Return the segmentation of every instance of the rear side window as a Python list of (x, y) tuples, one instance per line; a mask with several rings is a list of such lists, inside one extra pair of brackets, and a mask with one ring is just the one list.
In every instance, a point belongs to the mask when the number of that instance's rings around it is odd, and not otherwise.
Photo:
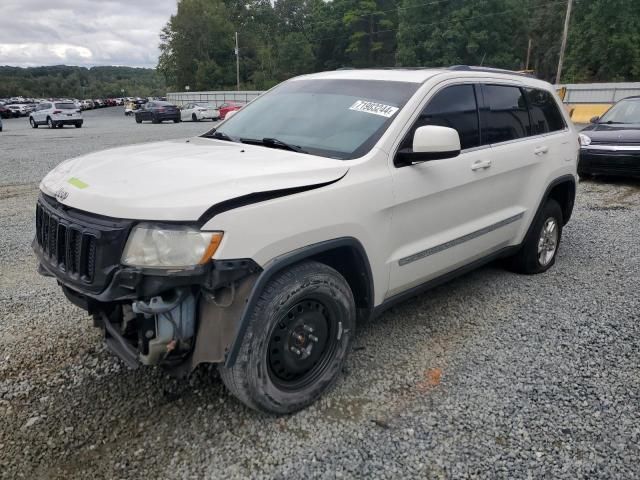
[(531, 129), (527, 104), (520, 88), (511, 86), (489, 85), (483, 85), (484, 106), (481, 110), (482, 144), (492, 144), (522, 138), (528, 136)]
[(564, 119), (554, 98), (549, 92), (537, 89), (527, 89), (525, 90), (531, 118), (532, 134), (537, 135), (565, 129), (565, 124)]
[(415, 130), (421, 126), (432, 125), (448, 127), (457, 130), (459, 135), (462, 149), (466, 149), (478, 146), (480, 139), (478, 113), (475, 93), (473, 85), (456, 85), (447, 87), (436, 94), (429, 102), (403, 141), (400, 147), (402, 150), (411, 149)]

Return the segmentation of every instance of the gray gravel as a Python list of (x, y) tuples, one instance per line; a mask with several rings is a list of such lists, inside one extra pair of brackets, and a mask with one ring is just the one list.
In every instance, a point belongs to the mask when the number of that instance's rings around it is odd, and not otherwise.
[[(268, 417), (246, 409), (225, 392), (214, 371), (202, 367), (189, 381), (174, 382), (157, 369), (127, 370), (100, 345), (100, 336), (83, 312), (67, 303), (54, 281), (37, 276), (29, 244), (33, 234), (32, 217), (38, 181), (52, 165), (69, 155), (119, 144), (189, 135), (203, 130), (203, 125), (138, 125), (107, 110), (87, 114), (87, 130), (30, 131), (9, 120), (0, 140), (0, 353), (0, 478), (305, 478), (638, 478), (640, 474), (640, 332), (638, 291), (640, 286), (640, 184), (589, 182), (580, 184), (576, 215), (566, 229), (557, 265), (543, 276), (518, 276), (491, 265), (392, 309), (376, 321), (361, 325), (345, 374), (334, 391), (308, 410), (285, 418)], [(54, 135), (73, 137), (63, 141)]]

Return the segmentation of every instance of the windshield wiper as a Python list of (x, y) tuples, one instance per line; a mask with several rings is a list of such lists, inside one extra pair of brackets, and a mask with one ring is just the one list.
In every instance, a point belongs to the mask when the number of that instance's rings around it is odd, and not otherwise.
[(606, 124), (626, 124), (629, 122), (622, 122), (609, 120), (605, 122), (601, 122), (601, 123)]
[(222, 132), (220, 132), (215, 129), (212, 130), (203, 135), (203, 137), (213, 138), (226, 141), (236, 141), (226, 134)]
[(242, 138), (239, 140), (243, 143), (261, 145), (266, 146), (272, 148), (279, 148), (292, 151), (299, 153), (308, 153), (307, 151), (298, 146), (287, 143), (275, 138), (266, 137), (261, 140), (246, 138)]

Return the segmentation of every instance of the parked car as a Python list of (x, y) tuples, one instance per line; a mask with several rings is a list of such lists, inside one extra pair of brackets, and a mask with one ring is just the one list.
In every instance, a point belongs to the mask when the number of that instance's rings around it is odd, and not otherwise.
[(593, 117), (590, 124), (580, 132), (580, 158), (578, 168), (578, 172), (581, 177), (586, 178), (596, 175), (602, 175), (632, 177), (640, 178), (640, 97), (636, 96), (623, 99), (614, 104), (602, 117)]
[(180, 110), (174, 105), (167, 102), (155, 101), (151, 102), (148, 102), (140, 107), (135, 113), (135, 119), (137, 123), (142, 123), (142, 121), (149, 120), (153, 123), (160, 123), (166, 120), (171, 120), (176, 123), (180, 122)]
[(61, 128), (65, 125), (73, 125), (77, 128), (81, 128), (83, 124), (83, 119), (80, 111), (73, 102), (43, 102), (37, 106), (36, 110), (29, 115), (29, 122), (32, 128), (38, 128), (39, 125), (48, 125), (49, 128)]
[(30, 111), (30, 109), (27, 104), (10, 104), (6, 106), (9, 109), (13, 112), (14, 117), (23, 117), (29, 115)]
[(7, 106), (0, 106), (0, 118), (13, 118), (17, 116), (18, 116), (15, 111), (11, 109)]
[(90, 313), (105, 333), (107, 346), (130, 366), (159, 364), (184, 375), (201, 363), (217, 363), (224, 385), (250, 408), (281, 414), (290, 413), (310, 405), (337, 381), (356, 332), (356, 320), (374, 316), (402, 300), (497, 258), (507, 258), (511, 269), (528, 274), (544, 272), (555, 263), (563, 227), (571, 217), (575, 197), (578, 135), (549, 83), (498, 69), (454, 67), (441, 69), (332, 71), (291, 79), (269, 91), (202, 137), (111, 149), (65, 161), (43, 179), (37, 205), (35, 250), (42, 273), (55, 277), (68, 299)]
[(199, 121), (207, 119), (216, 120), (220, 117), (219, 111), (212, 105), (191, 103), (184, 105), (181, 109), (181, 121)]
[(81, 110), (90, 110), (94, 108), (94, 104), (92, 100), (88, 99), (87, 99), (80, 101), (81, 105)]
[(224, 120), (229, 112), (233, 111), (237, 111), (241, 109), (244, 105), (239, 103), (233, 102), (226, 102), (218, 106), (219, 116), (219, 120)]

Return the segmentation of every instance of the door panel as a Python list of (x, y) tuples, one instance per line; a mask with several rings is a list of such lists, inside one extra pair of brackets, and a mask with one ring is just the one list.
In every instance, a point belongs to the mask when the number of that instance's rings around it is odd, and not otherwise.
[[(483, 123), (477, 119), (486, 117), (481, 110), (485, 105), (479, 85), (469, 92), (470, 84), (466, 90), (458, 88), (453, 96), (444, 94), (449, 87), (437, 93), (428, 103), (417, 123), (447, 126), (458, 129), (463, 150), (458, 157), (427, 162), (409, 167), (395, 168), (392, 173), (396, 201), (392, 217), (392, 254), (389, 260), (390, 284), (389, 296), (444, 274), (509, 245), (517, 235), (526, 213), (526, 206), (520, 199), (527, 180), (527, 171), (538, 161), (529, 140), (522, 139), (494, 145), (481, 143), (480, 132), (484, 130)], [(493, 129), (494, 138), (505, 138), (511, 126), (503, 120), (514, 117), (506, 103), (500, 107), (499, 116), (504, 122)], [(462, 100), (464, 96), (477, 102), (476, 110), (472, 111)], [(522, 129), (518, 135), (525, 135)], [(406, 140), (401, 146), (407, 147)]]
[(428, 162), (394, 170), (393, 177), (396, 202), (392, 218), (392, 238), (393, 252), (390, 259), (390, 296), (461, 266), (508, 244), (516, 233), (523, 214), (523, 207), (511, 204), (504, 199), (516, 195), (517, 183), (508, 181), (511, 174), (494, 169), (493, 158), (490, 167), (477, 170), (472, 168), (476, 162), (485, 162), (493, 150), (489, 147), (461, 154), (455, 158)]

